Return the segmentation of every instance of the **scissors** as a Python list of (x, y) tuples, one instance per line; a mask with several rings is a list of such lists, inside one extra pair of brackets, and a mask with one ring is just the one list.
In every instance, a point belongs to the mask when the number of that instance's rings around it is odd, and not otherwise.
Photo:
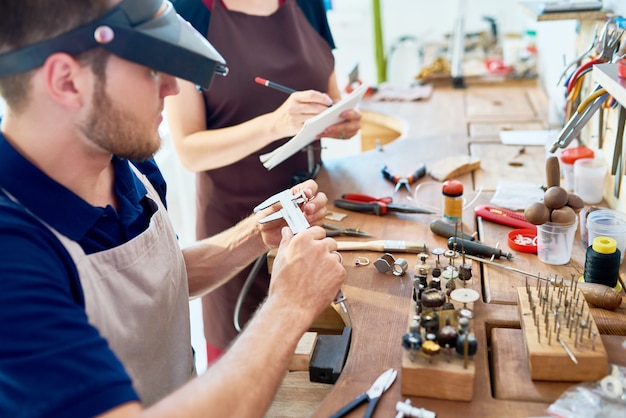
[(344, 416), (351, 411), (364, 402), (368, 402), (369, 404), (365, 414), (363, 418), (369, 418), (372, 416), (378, 402), (383, 393), (392, 385), (397, 375), (397, 371), (391, 368), (381, 374), (375, 381), (368, 391), (362, 393), (349, 403), (330, 417), (333, 418), (339, 418)]

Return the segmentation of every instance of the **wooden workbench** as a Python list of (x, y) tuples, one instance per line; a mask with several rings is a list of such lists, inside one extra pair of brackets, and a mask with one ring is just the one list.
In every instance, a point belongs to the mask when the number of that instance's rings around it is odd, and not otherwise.
[[(333, 200), (348, 192), (365, 193), (376, 196), (394, 195), (395, 202), (432, 206), (441, 204), (441, 186), (428, 177), (421, 179), (416, 203), (406, 192), (393, 193), (393, 185), (383, 180), (380, 169), (386, 164), (392, 172), (409, 174), (422, 162), (429, 166), (447, 156), (468, 153), (472, 142), (497, 142), (497, 138), (472, 138), (469, 134), (472, 122), (466, 115), (467, 96), (471, 91), (448, 90), (445, 99), (436, 91), (432, 99), (446, 105), (447, 112), (440, 108), (439, 119), (451, 117), (438, 131), (431, 118), (433, 110), (422, 103), (404, 103), (396, 105), (397, 115), (414, 115), (408, 136), (384, 146), (382, 151), (374, 150), (350, 157), (326, 161), (317, 179), (322, 189), (329, 197), (329, 210), (348, 214), (341, 224), (369, 232), (377, 239), (415, 241), (425, 241), (429, 248), (446, 248), (447, 240), (432, 233), (428, 223), (441, 215), (390, 214), (382, 217), (343, 211), (332, 206)], [(403, 351), (400, 340), (406, 331), (412, 288), (413, 269), (418, 261), (416, 254), (392, 254), (409, 262), (408, 274), (401, 277), (381, 273), (373, 266), (356, 266), (353, 259), (362, 255), (374, 262), (382, 253), (358, 251), (342, 253), (348, 279), (343, 288), (353, 327), (350, 351), (343, 372), (335, 385), (311, 384), (306, 372), (289, 373), (267, 417), (291, 417), (302, 416), (327, 417), (368, 388), (382, 371), (390, 367), (401, 371)], [(524, 286), (525, 276), (468, 260), (472, 265), (473, 278), (466, 285), (479, 292), (480, 298), (474, 305), (475, 318), (472, 324), (479, 348), (474, 359), (476, 370), (472, 402), (411, 397), (412, 405), (435, 411), (438, 417), (474, 416), (522, 417), (546, 415), (546, 408), (573, 383), (531, 381), (524, 355), (524, 346), (516, 300), (516, 287)], [(597, 323), (611, 363), (626, 365), (626, 354), (622, 344), (626, 339), (626, 302), (614, 313), (594, 308), (592, 314)], [(542, 264), (534, 254), (515, 253), (514, 260), (504, 262), (525, 271), (569, 276), (571, 272), (581, 273), (584, 260), (584, 248), (576, 244), (570, 263), (561, 267)], [(464, 232), (478, 232), (481, 241), (494, 246), (497, 241), (507, 251), (506, 234), (511, 228), (484, 221), (478, 223), (471, 206), (463, 212)], [(396, 403), (407, 398), (400, 393), (400, 372), (396, 382), (382, 397), (374, 416), (385, 417), (394, 416)], [(537, 173), (536, 164), (527, 164), (527, 171), (519, 171), (520, 181), (543, 181), (544, 173)], [(465, 185), (465, 197), (469, 200), (475, 195), (475, 175), (467, 174), (459, 178)], [(512, 122), (541, 124), (540, 111)], [(502, 92), (481, 88), (479, 97), (502, 97)], [(483, 191), (474, 204), (487, 203), (493, 192)], [(393, 113), (393, 105), (372, 103), (371, 107)], [(481, 177), (499, 176), (489, 167), (482, 167)], [(363, 405), (347, 416), (362, 416), (365, 410)], [(494, 118), (497, 124), (507, 123), (503, 118)], [(518, 94), (528, 96), (528, 91), (519, 89)], [(625, 272), (624, 264), (619, 272), (622, 279)], [(483, 123), (490, 119), (482, 117), (477, 121)], [(337, 240), (355, 240), (341, 237)]]

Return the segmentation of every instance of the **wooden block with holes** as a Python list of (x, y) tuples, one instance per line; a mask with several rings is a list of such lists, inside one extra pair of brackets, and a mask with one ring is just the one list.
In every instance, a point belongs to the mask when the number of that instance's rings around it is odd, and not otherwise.
[[(404, 350), (402, 361), (401, 386), (401, 393), (406, 396), (413, 396), (462, 401), (472, 401), (475, 376), (475, 367), (474, 360), (470, 357), (465, 361), (463, 357), (458, 355), (453, 347), (451, 352), (446, 353), (444, 349), (436, 358), (430, 359), (418, 352), (412, 361), (410, 354)], [(415, 303), (412, 301), (409, 313), (409, 325), (415, 311)], [(440, 315), (440, 321), (444, 321), (444, 317)]]
[[(593, 317), (589, 313), (589, 307), (582, 293), (575, 287), (562, 287), (568, 290), (566, 296), (559, 296), (559, 288), (551, 285), (541, 287), (529, 286), (517, 288), (520, 317), (530, 372), (533, 380), (578, 382), (599, 380), (608, 374), (608, 358)], [(562, 342), (558, 341), (557, 334)]]

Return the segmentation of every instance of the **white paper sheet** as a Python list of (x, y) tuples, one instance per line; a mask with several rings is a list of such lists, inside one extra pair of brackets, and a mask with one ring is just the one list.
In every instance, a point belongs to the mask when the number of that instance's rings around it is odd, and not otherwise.
[(269, 170), (273, 168), (315, 140), (317, 135), (324, 131), (325, 128), (337, 123), (342, 119), (338, 116), (345, 110), (357, 108), (362, 98), (368, 87), (365, 85), (361, 85), (351, 93), (340, 101), (317, 115), (307, 120), (301, 129), (291, 140), (269, 153), (261, 155), (260, 159), (264, 166)]
[(502, 144), (507, 145), (541, 145), (552, 144), (557, 139), (560, 132), (559, 130), (514, 130), (508, 131), (504, 130), (498, 133)]

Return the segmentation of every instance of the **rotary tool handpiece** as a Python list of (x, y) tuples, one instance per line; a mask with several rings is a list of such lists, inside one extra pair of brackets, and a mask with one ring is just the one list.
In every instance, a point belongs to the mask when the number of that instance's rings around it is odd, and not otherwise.
[(480, 243), (474, 241), (464, 240), (458, 237), (450, 237), (448, 241), (448, 248), (460, 252), (464, 252), (469, 255), (480, 256), (489, 258), (493, 257), (496, 258), (503, 258), (510, 259), (514, 256), (510, 253), (504, 253), (501, 249), (493, 247)]

